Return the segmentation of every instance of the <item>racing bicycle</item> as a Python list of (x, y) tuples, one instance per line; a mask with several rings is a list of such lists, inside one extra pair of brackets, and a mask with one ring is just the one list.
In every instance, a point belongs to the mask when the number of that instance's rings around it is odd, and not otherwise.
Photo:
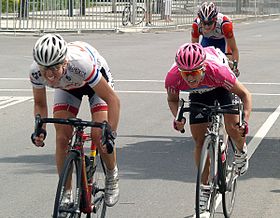
[(135, 13), (135, 19), (133, 23), (133, 5), (132, 1), (128, 1), (130, 2), (125, 6), (123, 11), (122, 14), (122, 22), (123, 26), (127, 26), (129, 22), (130, 23), (136, 25), (142, 23), (145, 17), (145, 10), (144, 8), (140, 6), (136, 6)]
[[(40, 115), (36, 115), (35, 120), (35, 134), (37, 134), (44, 123), (52, 123), (63, 124), (73, 126), (74, 129), (72, 138), (69, 143), (68, 154), (64, 163), (64, 166), (59, 178), (56, 194), (53, 213), (53, 218), (61, 218), (63, 217), (80, 218), (84, 213), (86, 218), (90, 218), (93, 214), (97, 217), (105, 217), (107, 208), (104, 201), (105, 185), (105, 179), (106, 173), (105, 166), (100, 155), (99, 155), (97, 147), (92, 143), (91, 144), (89, 157), (85, 155), (85, 150), (84, 145), (85, 141), (91, 140), (88, 134), (84, 133), (84, 129), (88, 127), (93, 127), (102, 129), (102, 144), (106, 144), (108, 153), (114, 152), (112, 144), (106, 142), (109, 129), (110, 128), (109, 124), (105, 121), (102, 123), (86, 121), (76, 118), (60, 119), (62, 118), (41, 118)], [(66, 204), (63, 200), (68, 187), (70, 187), (73, 196), (73, 200)]]
[[(239, 175), (239, 172), (236, 166), (234, 156), (236, 149), (236, 147), (231, 138), (227, 135), (223, 121), (223, 114), (238, 114), (240, 118), (239, 121), (239, 126), (243, 125), (243, 119), (244, 115), (243, 108), (241, 101), (237, 104), (232, 104), (220, 106), (216, 100), (214, 106), (209, 106), (201, 103), (191, 102), (191, 107), (186, 107), (184, 99), (181, 99), (179, 103), (178, 113), (176, 118), (179, 122), (184, 118), (183, 115), (186, 112), (198, 112), (209, 117), (210, 122), (205, 135), (204, 143), (202, 149), (197, 173), (196, 186), (195, 204), (196, 218), (199, 218), (202, 212), (200, 207), (200, 203), (203, 197), (201, 194), (201, 190), (203, 186), (202, 181), (202, 175), (205, 170), (210, 170), (208, 181), (208, 187), (210, 191), (210, 195), (207, 206), (206, 211), (209, 215), (209, 217), (214, 217), (216, 206), (216, 201), (220, 193), (222, 196), (222, 201), (223, 213), (226, 218), (230, 217), (234, 207), (237, 183), (237, 179)], [(207, 164), (207, 158), (210, 158), (210, 168)], [(184, 130), (180, 131), (184, 133)]]

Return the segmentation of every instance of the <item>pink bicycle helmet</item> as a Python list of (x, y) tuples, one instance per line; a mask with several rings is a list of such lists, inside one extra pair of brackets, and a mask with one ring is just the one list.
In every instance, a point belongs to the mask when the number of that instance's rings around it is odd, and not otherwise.
[(205, 58), (206, 58), (206, 54), (203, 48), (200, 44), (196, 43), (185, 43), (187, 44), (183, 44), (178, 50), (176, 54), (175, 61), (179, 69), (190, 71), (195, 70), (201, 67), (204, 62)]
[(200, 7), (198, 12), (198, 16), (200, 19), (200, 20), (204, 21), (209, 22), (213, 21), (215, 18), (216, 20), (216, 18), (218, 14), (218, 10), (216, 6), (215, 6), (213, 2), (207, 3), (208, 2), (204, 2)]

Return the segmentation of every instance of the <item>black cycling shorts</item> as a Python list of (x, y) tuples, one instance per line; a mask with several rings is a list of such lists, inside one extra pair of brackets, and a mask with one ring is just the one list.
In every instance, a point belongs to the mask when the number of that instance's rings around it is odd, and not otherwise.
[[(214, 105), (215, 100), (216, 100), (222, 105), (232, 104), (232, 93), (227, 90), (224, 88), (220, 87), (211, 91), (202, 93), (192, 93), (189, 95), (190, 105), (191, 107), (191, 102), (197, 102), (202, 103), (208, 105)], [(195, 124), (209, 122), (209, 118), (202, 114), (197, 112), (190, 112), (189, 119), (190, 124)]]

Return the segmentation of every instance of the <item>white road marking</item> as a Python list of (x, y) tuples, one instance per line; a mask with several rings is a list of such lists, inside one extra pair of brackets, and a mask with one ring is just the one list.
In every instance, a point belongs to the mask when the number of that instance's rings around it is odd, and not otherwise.
[(32, 98), (33, 97), (22, 97), (16, 96), (18, 97), (14, 96), (0, 96), (0, 109), (6, 108), (6, 107), (14, 105), (28, 100)]
[(280, 104), (272, 114), (270, 114), (270, 115), (260, 128), (253, 138), (252, 139), (248, 145), (248, 154), (249, 158), (250, 158), (257, 148), (270, 129), (276, 121), (280, 114)]
[[(164, 83), (164, 80), (143, 80), (132, 79), (128, 80), (113, 80), (116, 82), (143, 82), (148, 83), (146, 82), (153, 83)], [(2, 77), (1, 79), (0, 77), (0, 81), (29, 81), (29, 78), (8, 78)], [(270, 83), (266, 82), (264, 83), (254, 82), (256, 83), (250, 82), (242, 82), (243, 84), (256, 85), (280, 85), (280, 83)]]
[[(280, 104), (276, 109), (267, 119), (259, 129), (250, 142), (249, 141), (248, 148), (248, 158), (250, 159), (253, 154), (260, 144), (263, 139), (266, 135), (270, 129), (276, 121), (280, 114)], [(222, 196), (220, 193), (216, 201), (216, 208), (215, 206), (216, 210), (222, 200)]]
[[(118, 93), (125, 93), (142, 94), (166, 94), (166, 91), (160, 91), (154, 90), (156, 91), (148, 90), (114, 90)], [(32, 89), (12, 89), (0, 88), (0, 92), (32, 92)], [(250, 93), (254, 96), (280, 96), (280, 93)], [(47, 92), (54, 92), (54, 89), (47, 88)]]

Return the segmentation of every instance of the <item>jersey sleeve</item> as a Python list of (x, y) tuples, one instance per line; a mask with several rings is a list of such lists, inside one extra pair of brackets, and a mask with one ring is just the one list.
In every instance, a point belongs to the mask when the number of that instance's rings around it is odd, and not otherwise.
[(33, 62), (30, 68), (29, 75), (30, 81), (34, 89), (35, 88), (40, 89), (45, 87), (45, 83), (43, 78), (40, 72), (38, 65), (34, 62)]
[(167, 74), (166, 78), (165, 79), (165, 87), (167, 91), (168, 92), (172, 93), (176, 94), (174, 93), (179, 93), (180, 91), (178, 85), (179, 78), (178, 77), (178, 70), (175, 64), (173, 64), (173, 65)]
[(226, 39), (227, 37), (228, 39), (233, 37), (234, 36), (233, 31), (233, 24), (231, 20), (226, 16), (223, 17), (222, 27), (222, 31)]
[(96, 63), (92, 65), (90, 69), (87, 74), (86, 74), (84, 79), (85, 81), (86, 82), (87, 82), (90, 87), (93, 87), (98, 84), (98, 83), (101, 79), (102, 75), (100, 71), (100, 63), (99, 65), (97, 60)]
[(199, 31), (199, 27), (197, 19), (195, 19), (192, 25), (192, 30), (191, 34), (193, 38), (199, 38), (200, 34)]
[(229, 67), (225, 66), (220, 66), (214, 70), (214, 76), (216, 81), (219, 85), (220, 86), (230, 91), (235, 84), (237, 79), (233, 72), (231, 71)]
[(69, 54), (70, 58), (70, 71), (72, 72), (71, 76), (77, 78), (77, 80), (82, 80), (87, 83), (91, 87), (93, 87), (97, 85), (100, 80), (102, 76), (100, 72), (101, 66), (101, 64), (99, 58), (98, 59), (99, 54), (91, 47), (87, 44), (79, 42), (73, 42), (70, 44), (69, 42), (69, 48), (73, 51)]

